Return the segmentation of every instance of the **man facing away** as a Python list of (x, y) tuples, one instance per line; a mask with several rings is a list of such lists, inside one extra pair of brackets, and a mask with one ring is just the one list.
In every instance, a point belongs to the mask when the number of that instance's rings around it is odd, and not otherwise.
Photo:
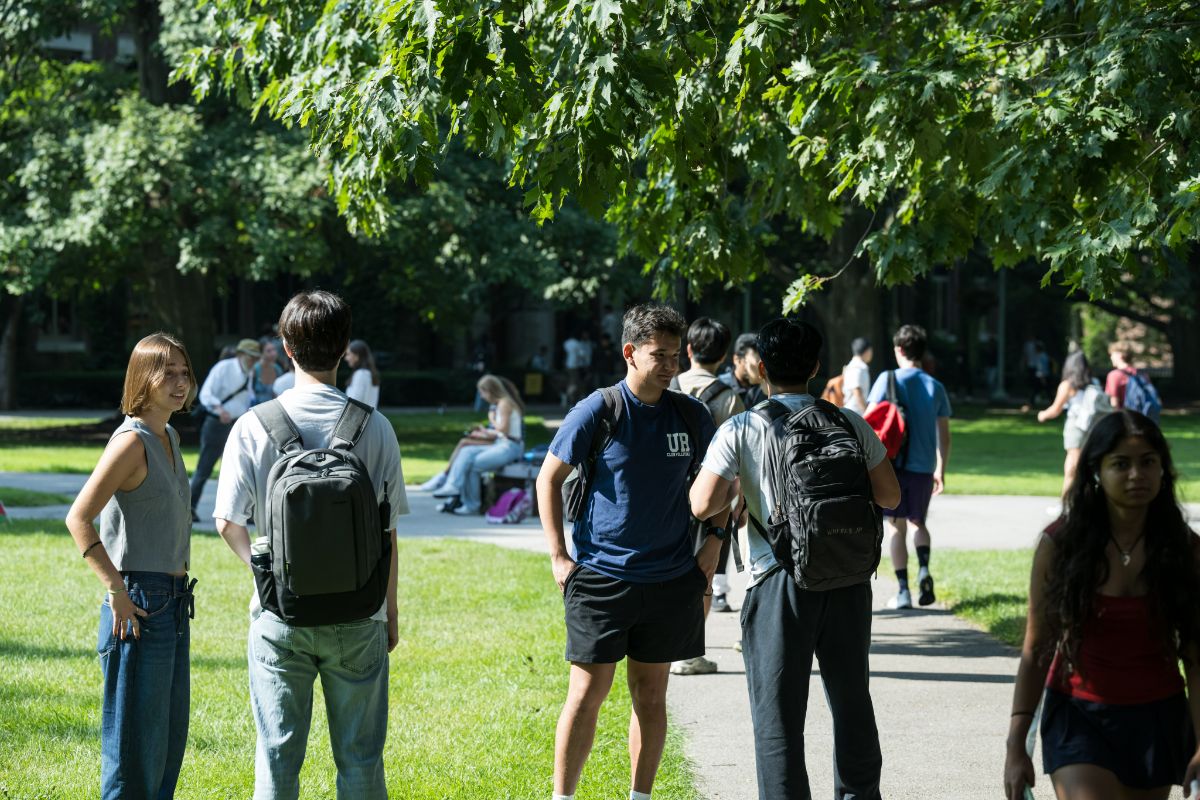
[(234, 357), (221, 360), (212, 367), (196, 398), (206, 412), (200, 430), (200, 450), (196, 469), (191, 480), (191, 505), (193, 522), (198, 522), (199, 518), (196, 510), (205, 485), (222, 453), (234, 422), (250, 408), (254, 399), (253, 380), (254, 363), (262, 356), (258, 342), (252, 339), (243, 339), (238, 343)]
[[(379, 411), (371, 411), (352, 451), (362, 461), (378, 499), (389, 502), (392, 518), (382, 520), (392, 545), (385, 603), (371, 616), (341, 624), (294, 626), (261, 606), (257, 592), (252, 602), (248, 652), (251, 703), (257, 731), (255, 800), (289, 800), (299, 796), (299, 778), (309, 733), (314, 680), (320, 676), (325, 697), (331, 746), (337, 768), (337, 795), (340, 800), (387, 798), (382, 754), (387, 730), (388, 655), (398, 641), (396, 594), (397, 568), (395, 529), (396, 517), (409, 512), (395, 431)], [(325, 291), (307, 291), (294, 296), (281, 313), (280, 332), (287, 355), (295, 362), (296, 386), (277, 399), (301, 436), (303, 449), (327, 447), (348, 399), (335, 385), (336, 370), (350, 340), (351, 311), (341, 298)], [(256, 414), (244, 415), (234, 426), (225, 450), (215, 513), (218, 530), (230, 548), (249, 566), (252, 550), (246, 526), (252, 516), (264, 521), (268, 475), (281, 455)]]
[(873, 349), (867, 338), (859, 337), (851, 342), (852, 358), (842, 369), (844, 401), (843, 407), (855, 412), (860, 416), (864, 414), (867, 406), (867, 396), (871, 387), (869, 365), (873, 357)]
[[(750, 556), (750, 580), (742, 613), (743, 647), (754, 731), (759, 800), (807, 800), (811, 797), (804, 755), (804, 728), (813, 656), (817, 657), (834, 724), (835, 798), (878, 800), (882, 759), (868, 682), (872, 595), (869, 579), (825, 591), (804, 590), (780, 564), (754, 522), (747, 528)], [(763, 527), (781, 499), (772, 496), (772, 482), (764, 479), (771, 424), (752, 410), (733, 417), (718, 429), (690, 494), (691, 510), (701, 520), (725, 512), (728, 492), (739, 480), (749, 515)], [(767, 324), (758, 336), (763, 384), (772, 404), (780, 404), (794, 413), (817, 402), (806, 387), (818, 368), (822, 336), (805, 322), (779, 319)], [(875, 502), (885, 508), (899, 502), (899, 488), (882, 444), (872, 429), (856, 413), (843, 412), (853, 431)]]
[[(943, 492), (951, 442), (949, 419), (952, 413), (945, 386), (919, 367), (928, 347), (925, 329), (915, 325), (903, 325), (893, 336), (894, 353), (898, 368), (894, 371), (896, 396), (905, 413), (906, 440), (895, 460), (894, 467), (901, 490), (900, 504), (884, 513), (890, 536), (890, 553), (898, 583), (898, 593), (889, 603), (889, 608), (912, 609), (912, 599), (908, 581), (907, 524), (914, 526), (914, 543), (918, 559), (919, 605), (926, 606), (936, 601), (934, 582), (929, 568), (931, 539), (926, 520), (931, 497)], [(887, 371), (878, 376), (868, 398), (868, 415), (880, 401), (888, 399), (889, 376), (894, 372)]]
[(742, 333), (733, 344), (733, 369), (728, 372), (723, 372), (717, 377), (737, 390), (738, 396), (742, 398), (742, 405), (746, 408), (753, 408), (767, 398), (761, 388), (762, 378), (758, 372), (758, 333)]
[(1109, 347), (1110, 358), (1113, 369), (1107, 374), (1105, 384), (1105, 392), (1110, 398), (1113, 408), (1119, 410), (1124, 408), (1126, 392), (1131, 374), (1135, 375), (1137, 371), (1132, 365), (1132, 352), (1128, 345), (1114, 341)]
[[(680, 390), (704, 403), (712, 417), (714, 425), (720, 425), (732, 416), (745, 410), (739, 393), (727, 383), (718, 379), (717, 372), (728, 353), (731, 337), (729, 330), (722, 322), (706, 317), (701, 317), (692, 322), (687, 331), (687, 354), (691, 365), (690, 369), (680, 374), (677, 379)], [(713, 595), (705, 597), (705, 618), (712, 609), (724, 612), (731, 611), (726, 597), (729, 585), (726, 567), (731, 549), (731, 538), (725, 537), (713, 579)], [(702, 656), (672, 664), (671, 673), (682, 675), (709, 674), (717, 671), (717, 663)], [(718, 520), (718, 524), (724, 525), (726, 520)], [(704, 543), (698, 541), (697, 548)]]
[(610, 689), (617, 663), (625, 658), (632, 708), (629, 732), (632, 786), (629, 798), (649, 799), (664, 745), (667, 725), (666, 694), (670, 663), (704, 653), (703, 601), (721, 544), (715, 536), (695, 555), (686, 494), (692, 461), (702, 456), (714, 431), (711, 420), (698, 401), (667, 389), (676, 373), (685, 320), (666, 306), (640, 305), (625, 313), (622, 338), (626, 377), (618, 386), (620, 410), (614, 430), (596, 459), (593, 480), (572, 533), (574, 556), (568, 553), (564, 535), (562, 486), (572, 469), (590, 456), (595, 430), (610, 419), (602, 392), (593, 393), (571, 409), (554, 439), (537, 480), (539, 514), (549, 546), (553, 576), (564, 598), (567, 638), (566, 659), (571, 662), (568, 695), (557, 725), (553, 785), (554, 800), (571, 800), (593, 743), (599, 710)]

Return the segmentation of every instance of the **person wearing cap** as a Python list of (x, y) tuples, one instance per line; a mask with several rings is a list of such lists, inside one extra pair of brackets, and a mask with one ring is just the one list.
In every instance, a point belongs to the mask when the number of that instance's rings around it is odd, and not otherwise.
[(234, 421), (248, 411), (254, 400), (253, 369), (255, 363), (261, 356), (260, 344), (253, 339), (243, 339), (238, 342), (234, 357), (220, 361), (212, 367), (199, 392), (198, 401), (205, 411), (200, 430), (200, 454), (190, 485), (192, 521), (198, 522), (197, 506), (205, 485), (222, 453)]

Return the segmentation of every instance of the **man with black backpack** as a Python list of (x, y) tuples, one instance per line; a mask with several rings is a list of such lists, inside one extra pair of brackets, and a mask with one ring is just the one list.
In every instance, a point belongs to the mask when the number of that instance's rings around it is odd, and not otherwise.
[[(310, 725), (314, 681), (319, 675), (325, 695), (331, 747), (338, 770), (338, 798), (387, 798), (382, 755), (387, 731), (388, 654), (397, 644), (395, 520), (408, 509), (395, 430), (382, 414), (348, 398), (335, 385), (336, 370), (350, 340), (351, 311), (340, 297), (323, 291), (305, 291), (293, 297), (281, 314), (279, 329), (287, 355), (295, 361), (296, 387), (238, 419), (224, 450), (215, 514), (218, 530), (231, 549), (251, 567), (257, 589), (251, 607), (248, 654), (251, 702), (257, 730), (255, 800), (296, 798)], [(260, 525), (252, 546), (246, 526), (252, 517)]]
[[(719, 380), (716, 373), (727, 354), (731, 339), (730, 330), (722, 323), (708, 317), (700, 317), (693, 321), (687, 331), (687, 354), (691, 367), (675, 379), (679, 390), (701, 401), (709, 411), (715, 425), (719, 425), (732, 416), (745, 410), (739, 393), (726, 382)], [(726, 598), (729, 585), (726, 568), (731, 549), (731, 539), (727, 537), (723, 542), (712, 584), (713, 594), (705, 598), (705, 618), (711, 609), (726, 613), (732, 610)], [(717, 663), (702, 656), (675, 662), (671, 669), (672, 674), (684, 675), (709, 674), (717, 671)]]
[(728, 512), (728, 492), (740, 482), (749, 518), (750, 581), (742, 612), (744, 656), (754, 732), (759, 796), (761, 800), (807, 800), (811, 797), (804, 755), (804, 729), (813, 657), (817, 658), (834, 722), (835, 797), (878, 800), (882, 758), (868, 684), (872, 594), (870, 580), (881, 558), (882, 524), (878, 506), (889, 507), (899, 502), (899, 487), (881, 442), (861, 417), (808, 394), (808, 383), (818, 370), (822, 336), (806, 322), (777, 318), (759, 332), (758, 349), (768, 401), (730, 419), (718, 429), (689, 495), (693, 514), (702, 520)]
[[(699, 401), (668, 388), (678, 369), (684, 320), (674, 309), (654, 304), (632, 307), (624, 317), (622, 355), (627, 369), (624, 381), (593, 393), (571, 409), (554, 439), (537, 480), (539, 514), (548, 543), (554, 580), (563, 595), (567, 633), (566, 659), (571, 663), (568, 696), (557, 725), (553, 785), (554, 800), (572, 800), (593, 741), (599, 711), (610, 689), (618, 662), (624, 658), (633, 711), (630, 725), (631, 799), (649, 798), (666, 738), (666, 692), (671, 662), (704, 654), (703, 602), (722, 542), (715, 535), (696, 556), (686, 488), (695, 474), (715, 428), (707, 411)], [(573, 525), (571, 553), (564, 538), (564, 512)]]

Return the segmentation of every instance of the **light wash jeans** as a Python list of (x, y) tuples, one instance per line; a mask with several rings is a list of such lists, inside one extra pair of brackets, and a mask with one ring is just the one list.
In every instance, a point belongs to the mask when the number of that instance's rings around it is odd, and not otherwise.
[(150, 572), (126, 572), (123, 578), (132, 602), (149, 613), (140, 619), (140, 638), (135, 639), (129, 627), (124, 640), (112, 634), (112, 610), (107, 600), (101, 606), (97, 648), (104, 682), (101, 718), (101, 798), (105, 800), (167, 800), (174, 796), (188, 734), (190, 695), (190, 621), (192, 613), (192, 582), (186, 577)]
[(455, 459), (447, 479), (447, 484), (459, 488), (462, 505), (466, 511), (477, 513), (481, 510), (480, 484), (482, 473), (496, 470), (519, 459), (522, 452), (522, 443), (502, 437), (491, 445), (464, 447)]
[(341, 800), (376, 800), (388, 797), (384, 776), (383, 751), (386, 738), (388, 662), (386, 622), (368, 619), (343, 624), (303, 627), (289, 625), (265, 609), (250, 625), (248, 652), (250, 692), (257, 733), (255, 800), (295, 800), (299, 795), (299, 775), (305, 756), (311, 720), (314, 681), (319, 675), (324, 692), (331, 745), (337, 770), (337, 797)]

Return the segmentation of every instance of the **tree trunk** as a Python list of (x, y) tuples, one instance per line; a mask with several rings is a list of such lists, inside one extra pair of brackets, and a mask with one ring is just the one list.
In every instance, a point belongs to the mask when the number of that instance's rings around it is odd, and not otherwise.
[(16, 339), (24, 298), (19, 295), (13, 295), (0, 290), (0, 409), (9, 410), (16, 406)]
[(187, 88), (182, 85), (170, 86), (169, 79), (171, 69), (164, 57), (159, 44), (163, 21), (158, 0), (137, 0), (133, 11), (134, 33), (140, 95), (154, 105), (177, 104), (187, 101)]
[[(851, 357), (851, 342), (858, 337), (865, 337), (872, 343), (876, 356), (872, 366), (873, 373), (882, 369), (883, 359), (890, 351), (890, 347), (881, 346), (885, 335), (881, 315), (881, 294), (868, 259), (859, 257), (839, 276), (826, 283), (825, 290), (816, 296), (817, 309), (822, 317), (822, 333), (825, 338), (825, 346), (818, 378), (809, 388), (818, 393), (824, 385), (819, 379), (822, 374), (827, 378), (839, 375), (843, 366)], [(849, 261), (867, 223), (865, 215), (848, 215), (838, 233), (833, 237), (828, 252), (830, 262), (836, 270)]]
[(1177, 299), (1178, 305), (1173, 311), (1166, 333), (1172, 350), (1173, 364), (1172, 392), (1177, 398), (1190, 400), (1200, 398), (1200, 372), (1195, 368), (1200, 362), (1200, 246), (1193, 246), (1189, 255), (1187, 267), (1191, 280), (1190, 291), (1183, 297)]
[(202, 381), (216, 358), (212, 312), (213, 287), (210, 277), (198, 272), (180, 273), (174, 264), (160, 257), (150, 268), (147, 279), (150, 318), (149, 322), (155, 328), (176, 336), (183, 342), (192, 361), (197, 380)]

